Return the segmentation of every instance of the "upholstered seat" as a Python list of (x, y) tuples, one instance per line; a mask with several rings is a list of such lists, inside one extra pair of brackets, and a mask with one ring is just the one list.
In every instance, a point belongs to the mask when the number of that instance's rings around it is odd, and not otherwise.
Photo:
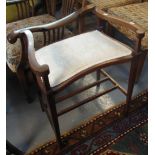
[[(144, 2), (144, 3), (131, 4), (129, 5), (118, 7), (110, 8), (108, 11), (109, 14), (114, 15), (123, 19), (130, 22), (133, 22), (141, 26), (146, 32), (145, 31), (145, 36), (142, 41), (142, 49), (144, 49), (144, 50), (148, 48), (148, 2)], [(130, 30), (123, 28), (125, 27), (119, 27), (121, 26), (113, 25), (117, 27), (117, 29), (123, 33), (128, 37), (133, 40), (134, 40), (135, 36), (132, 31), (128, 31)]]
[(101, 9), (106, 10), (112, 7), (116, 7), (130, 4), (138, 2), (140, 2), (140, 0), (88, 0), (88, 2), (92, 3), (97, 7)]
[[(36, 16), (32, 17), (17, 21), (17, 22), (8, 23), (6, 26), (6, 33), (8, 34), (12, 31), (27, 27), (32, 26), (40, 25), (49, 23), (55, 21), (56, 19), (48, 14), (43, 14), (45, 15)], [(14, 72), (16, 72), (21, 60), (22, 49), (20, 41), (19, 40), (14, 44), (10, 44), (7, 40), (7, 46), (6, 55), (7, 63), (10, 69)], [(35, 48), (37, 49), (41, 48), (44, 44), (44, 40), (43, 33), (41, 32), (36, 32), (38, 33), (34, 33)], [(72, 35), (72, 34), (69, 30), (65, 29), (65, 37), (68, 37)]]
[(52, 87), (57, 85), (63, 82), (69, 78), (83, 70), (84, 70), (99, 63), (118, 58), (121, 58), (125, 56), (129, 56), (132, 52), (131, 49), (117, 41), (112, 39), (98, 31), (94, 31), (86, 33), (67, 39), (63, 40), (40, 49), (35, 53), (36, 57), (37, 60), (40, 65), (46, 64), (48, 65), (50, 70), (49, 79), (50, 84)]

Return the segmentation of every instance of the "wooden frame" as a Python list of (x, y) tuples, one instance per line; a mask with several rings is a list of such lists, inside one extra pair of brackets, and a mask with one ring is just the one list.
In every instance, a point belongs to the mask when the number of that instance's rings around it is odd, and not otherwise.
[[(94, 12), (98, 18), (98, 25), (99, 29), (102, 29), (102, 27), (100, 27), (100, 24), (102, 20), (106, 22), (107, 23), (107, 27), (105, 33), (110, 34), (108, 35), (113, 36), (112, 31), (112, 25), (109, 23), (117, 24), (123, 27), (125, 27), (129, 29), (135, 33), (136, 35), (135, 46), (133, 48), (134, 52), (134, 56), (135, 55), (133, 59), (138, 59), (131, 63), (131, 64), (129, 80), (128, 86), (128, 90), (126, 96), (127, 94), (127, 112), (128, 110), (129, 104), (131, 100), (134, 84), (137, 80), (137, 77), (138, 79), (141, 72), (142, 66), (141, 64), (142, 62), (143, 57), (145, 60), (145, 56), (143, 55), (147, 52), (144, 53), (141, 49), (141, 41), (143, 38), (145, 34), (145, 30), (144, 30), (138, 25), (132, 22), (128, 22), (118, 17), (113, 16), (99, 9), (96, 9)], [(139, 56), (138, 57), (138, 58), (135, 57)]]
[[(76, 11), (64, 18), (55, 22), (44, 25), (32, 27), (16, 31), (9, 35), (8, 38), (10, 41), (15, 42), (19, 37), (23, 43), (23, 48), (25, 53), (28, 52), (28, 60), (32, 71), (34, 75), (37, 82), (38, 89), (40, 97), (41, 106), (46, 113), (54, 129), (57, 141), (61, 149), (66, 143), (61, 140), (61, 136), (59, 128), (58, 117), (63, 114), (68, 112), (101, 96), (114, 90), (118, 88), (122, 93), (126, 95), (126, 106), (125, 110), (126, 114), (128, 114), (130, 102), (136, 77), (135, 74), (137, 70), (140, 53), (139, 50), (141, 44), (141, 40), (144, 36), (144, 32), (141, 28), (134, 24), (128, 23), (124, 21), (105, 14), (98, 9), (94, 9), (93, 5), (83, 6), (80, 10)], [(133, 50), (131, 55), (100, 63), (84, 70), (73, 76), (69, 79), (58, 85), (53, 87), (50, 86), (49, 82), (48, 75), (50, 71), (48, 65), (44, 65), (40, 66), (37, 61), (35, 56), (34, 42), (32, 32), (52, 31), (62, 28), (68, 24), (74, 21), (79, 20), (79, 34), (82, 32), (81, 27), (83, 24), (79, 18), (83, 18), (86, 13), (91, 11), (95, 11), (94, 12), (98, 18), (106, 20), (107, 22), (112, 20), (112, 21), (127, 27), (136, 33), (137, 39), (135, 47)], [(107, 81), (110, 80), (114, 85), (114, 86), (106, 90), (85, 99), (63, 110), (58, 113), (56, 109), (56, 104), (66, 99), (84, 91), (94, 86), (100, 87), (100, 83)], [(118, 84), (115, 80), (111, 78), (109, 74), (102, 70), (103, 68), (108, 66), (123, 63), (128, 62), (131, 61), (130, 73), (129, 78), (127, 91)], [(56, 97), (56, 94), (60, 93), (64, 89), (75, 81), (90, 73), (95, 71), (97, 72), (97, 81), (82, 88), (80, 88), (64, 96)], [(101, 73), (106, 77), (103, 79), (101, 79)]]

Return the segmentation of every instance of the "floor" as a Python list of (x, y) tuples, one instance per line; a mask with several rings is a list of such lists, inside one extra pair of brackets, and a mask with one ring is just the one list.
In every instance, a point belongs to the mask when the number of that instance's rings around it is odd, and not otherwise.
[[(23, 151), (28, 152), (38, 146), (46, 142), (55, 138), (54, 133), (47, 118), (45, 113), (42, 112), (37, 96), (36, 96), (34, 101), (30, 104), (27, 103), (23, 92), (15, 75), (11, 73), (7, 72), (7, 80), (6, 78), (7, 86), (7, 101), (6, 105), (7, 109), (6, 114), (7, 112), (7, 122), (6, 126), (7, 134), (7, 139), (14, 145)], [(62, 115), (59, 119), (61, 133), (64, 133), (80, 124), (82, 122), (99, 113), (100, 113), (117, 104), (121, 101), (125, 100), (125, 96), (117, 90), (110, 93), (101, 97), (66, 114)], [(110, 75), (111, 74), (113, 78), (117, 80), (124, 88), (127, 88), (127, 84), (129, 69), (129, 64), (122, 64), (124, 65), (112, 66), (106, 69)], [(82, 100), (82, 98), (85, 98), (92, 94), (111, 86), (111, 82), (107, 82), (104, 84), (102, 84), (99, 90), (94, 87), (83, 94), (71, 98), (62, 103), (60, 103), (56, 106), (58, 111), (68, 106), (73, 104), (77, 101)], [(133, 95), (139, 94), (142, 90), (147, 89), (148, 77), (148, 62), (146, 58), (145, 63), (141, 77), (139, 81), (135, 86)], [(64, 93), (71, 91), (73, 87), (79, 87), (88, 83), (96, 79), (96, 75), (97, 74), (93, 73), (82, 79), (77, 81), (73, 86), (66, 89)]]

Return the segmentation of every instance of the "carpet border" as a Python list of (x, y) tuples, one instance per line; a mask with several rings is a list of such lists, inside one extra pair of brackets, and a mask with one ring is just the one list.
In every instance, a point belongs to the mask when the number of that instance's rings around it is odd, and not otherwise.
[(99, 155), (99, 152), (100, 154), (102, 150), (103, 152), (105, 148), (105, 151), (107, 147), (111, 145), (116, 143), (118, 141), (123, 137), (128, 134), (135, 129), (143, 125), (148, 122), (148, 119), (144, 120), (138, 124), (136, 126), (132, 127), (123, 133), (122, 133), (116, 138), (112, 140), (107, 144), (102, 146), (94, 151), (88, 154), (91, 155)]

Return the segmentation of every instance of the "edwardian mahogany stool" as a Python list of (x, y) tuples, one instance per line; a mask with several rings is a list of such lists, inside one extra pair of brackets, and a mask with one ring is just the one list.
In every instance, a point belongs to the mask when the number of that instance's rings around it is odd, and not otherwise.
[[(137, 48), (139, 47), (139, 43), (144, 36), (144, 32), (135, 25), (121, 21), (118, 18), (113, 21), (121, 24), (125, 26), (129, 26), (130, 29), (137, 34), (137, 41), (136, 48), (132, 49), (116, 40), (97, 30), (85, 33), (60, 41), (53, 43), (38, 50), (35, 50), (34, 45), (34, 41), (32, 32), (37, 32), (49, 30), (53, 32), (53, 34), (58, 33), (52, 36), (63, 37), (63, 30), (66, 25), (74, 21), (79, 20), (79, 31), (81, 34), (81, 26), (82, 24), (80, 19), (88, 12), (94, 10), (97, 16), (106, 20), (112, 20), (112, 17), (109, 18), (102, 14), (97, 10), (95, 11), (93, 5), (88, 5), (90, 6), (85, 6), (79, 10), (74, 12), (68, 16), (58, 21), (44, 25), (31, 27), (13, 32), (14, 33), (8, 37), (12, 37), (12, 40), (16, 41), (17, 38), (20, 38), (23, 43), (23, 48), (25, 52), (28, 52), (28, 59), (30, 67), (33, 73), (37, 83), (41, 104), (48, 117), (51, 124), (54, 129), (57, 141), (60, 147), (63, 147), (63, 140), (62, 142), (59, 126), (58, 117), (105, 94), (110, 92), (118, 88), (126, 95), (126, 107), (125, 112), (128, 113), (129, 106), (135, 81), (135, 73), (136, 73), (139, 56), (139, 53), (137, 53)], [(99, 87), (101, 83), (106, 81), (109, 80), (114, 84), (110, 89), (104, 90), (73, 105), (67, 108), (57, 112), (56, 104), (73, 96), (95, 86)], [(128, 91), (124, 90), (121, 86), (104, 71), (101, 71), (102, 68), (113, 65), (131, 61), (129, 78), (128, 85)], [(60, 92), (77, 80), (94, 71), (98, 72), (97, 73), (97, 81), (81, 88), (76, 89), (68, 94), (63, 96)], [(105, 78), (101, 79), (100, 73), (104, 74)], [(58, 97), (57, 95), (61, 95)]]

